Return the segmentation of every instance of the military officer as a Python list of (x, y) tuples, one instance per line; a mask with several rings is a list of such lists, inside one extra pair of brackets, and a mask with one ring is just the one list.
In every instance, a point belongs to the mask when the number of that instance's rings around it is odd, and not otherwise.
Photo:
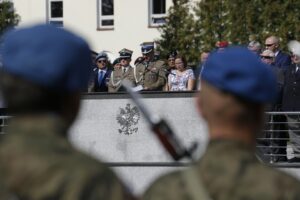
[(136, 86), (136, 84), (134, 74), (134, 70), (131, 66), (130, 64), (133, 51), (125, 48), (120, 51), (119, 52), (119, 56), (120, 66), (122, 67), (116, 68), (115, 68), (113, 72), (111, 74), (110, 80), (108, 86), (108, 92), (113, 92), (124, 91), (122, 86), (121, 85), (122, 80), (126, 79), (127, 80), (131, 82), (132, 86)]
[(174, 200), (185, 199), (194, 200), (199, 199), (203, 200), (207, 199), (220, 200), (239, 200), (246, 199), (248, 200), (299, 199), (300, 193), (300, 185), (299, 181), (281, 171), (271, 168), (260, 163), (254, 154), (256, 134), (260, 131), (263, 124), (263, 114), (265, 103), (274, 101), (276, 98), (276, 79), (269, 66), (261, 62), (259, 58), (246, 48), (238, 47), (229, 47), (209, 56), (202, 74), (202, 89), (197, 98), (196, 103), (200, 114), (207, 122), (210, 141), (204, 155), (196, 165), (184, 171), (177, 171), (163, 177), (156, 181), (147, 191), (143, 198), (147, 200)]
[(13, 117), (5, 131), (7, 134), (1, 136), (0, 145), (0, 199), (36, 200), (49, 199), (69, 200), (106, 199), (131, 199), (131, 196), (113, 172), (103, 164), (74, 148), (67, 138), (67, 132), (74, 120), (79, 109), (81, 92), (87, 86), (89, 75), (89, 67), (92, 63), (88, 44), (81, 38), (63, 29), (48, 25), (38, 25), (21, 29), (8, 33), (4, 38), (1, 50), (3, 66), (0, 76), (0, 83), (1, 91), (10, 113)]
[(162, 90), (166, 82), (166, 75), (167, 69), (164, 61), (160, 60), (155, 60), (154, 55), (154, 42), (145, 42), (141, 44), (141, 49), (143, 56), (143, 62), (140, 63), (136, 65), (134, 72), (137, 85), (141, 85), (143, 88), (143, 90), (154, 90), (158, 91)]

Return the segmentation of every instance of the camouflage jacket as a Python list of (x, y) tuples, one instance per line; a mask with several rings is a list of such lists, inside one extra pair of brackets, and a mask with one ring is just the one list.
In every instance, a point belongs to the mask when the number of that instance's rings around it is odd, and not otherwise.
[(20, 119), (12, 119), (6, 134), (0, 136), (0, 199), (7, 199), (36, 200), (47, 199), (66, 200), (109, 199), (113, 200), (118, 199), (132, 199), (128, 193), (111, 170), (99, 162), (80, 152), (74, 149), (66, 138), (66, 127), (56, 117), (50, 116), (24, 117)]
[(158, 60), (159, 61), (155, 61), (147, 63), (141, 63), (136, 66), (134, 71), (134, 75), (136, 80), (137, 85), (141, 85), (145, 88), (148, 88), (148, 90), (163, 90), (161, 89), (165, 86), (166, 80), (166, 73), (167, 71), (166, 66), (164, 61)]
[[(158, 200), (162, 199), (167, 200), (192, 200), (197, 199), (194, 194), (200, 191), (205, 191), (211, 200), (217, 200), (290, 200), (300, 199), (300, 183), (294, 178), (282, 172), (259, 163), (254, 154), (254, 150), (240, 143), (232, 141), (219, 141), (217, 140), (210, 143), (206, 152), (200, 161), (197, 165), (184, 171), (174, 172), (159, 179), (148, 189), (144, 195), (144, 199), (149, 200)], [(195, 178), (201, 181), (203, 188), (199, 188), (199, 191), (192, 191), (188, 186), (187, 182), (182, 174), (190, 170), (195, 170)]]

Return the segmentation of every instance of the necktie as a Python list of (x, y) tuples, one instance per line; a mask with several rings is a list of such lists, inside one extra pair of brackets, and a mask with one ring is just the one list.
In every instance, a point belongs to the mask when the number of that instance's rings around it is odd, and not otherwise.
[(101, 84), (104, 76), (104, 72), (102, 71), (101, 70), (98, 74), (98, 81), (99, 87)]
[(123, 71), (123, 75), (126, 71), (126, 68), (124, 66)]

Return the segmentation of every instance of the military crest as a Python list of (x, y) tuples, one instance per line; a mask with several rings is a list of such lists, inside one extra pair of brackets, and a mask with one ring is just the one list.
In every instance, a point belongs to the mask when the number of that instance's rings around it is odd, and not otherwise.
[(136, 106), (130, 107), (132, 106), (128, 103), (125, 108), (119, 108), (119, 113), (116, 118), (117, 122), (120, 124), (121, 128), (119, 129), (118, 130), (120, 134), (122, 133), (126, 135), (130, 135), (137, 132), (138, 130), (138, 129), (137, 125), (140, 118), (140, 113), (137, 107)]

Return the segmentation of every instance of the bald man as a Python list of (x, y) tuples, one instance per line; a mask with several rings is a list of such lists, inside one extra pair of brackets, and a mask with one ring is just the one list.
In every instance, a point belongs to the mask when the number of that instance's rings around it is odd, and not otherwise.
[(275, 55), (275, 58), (274, 65), (278, 67), (283, 69), (287, 69), (291, 64), (291, 59), (289, 55), (285, 53), (280, 50), (280, 41), (278, 37), (274, 36), (269, 36), (271, 37), (266, 38), (265, 44), (265, 48), (272, 51)]

